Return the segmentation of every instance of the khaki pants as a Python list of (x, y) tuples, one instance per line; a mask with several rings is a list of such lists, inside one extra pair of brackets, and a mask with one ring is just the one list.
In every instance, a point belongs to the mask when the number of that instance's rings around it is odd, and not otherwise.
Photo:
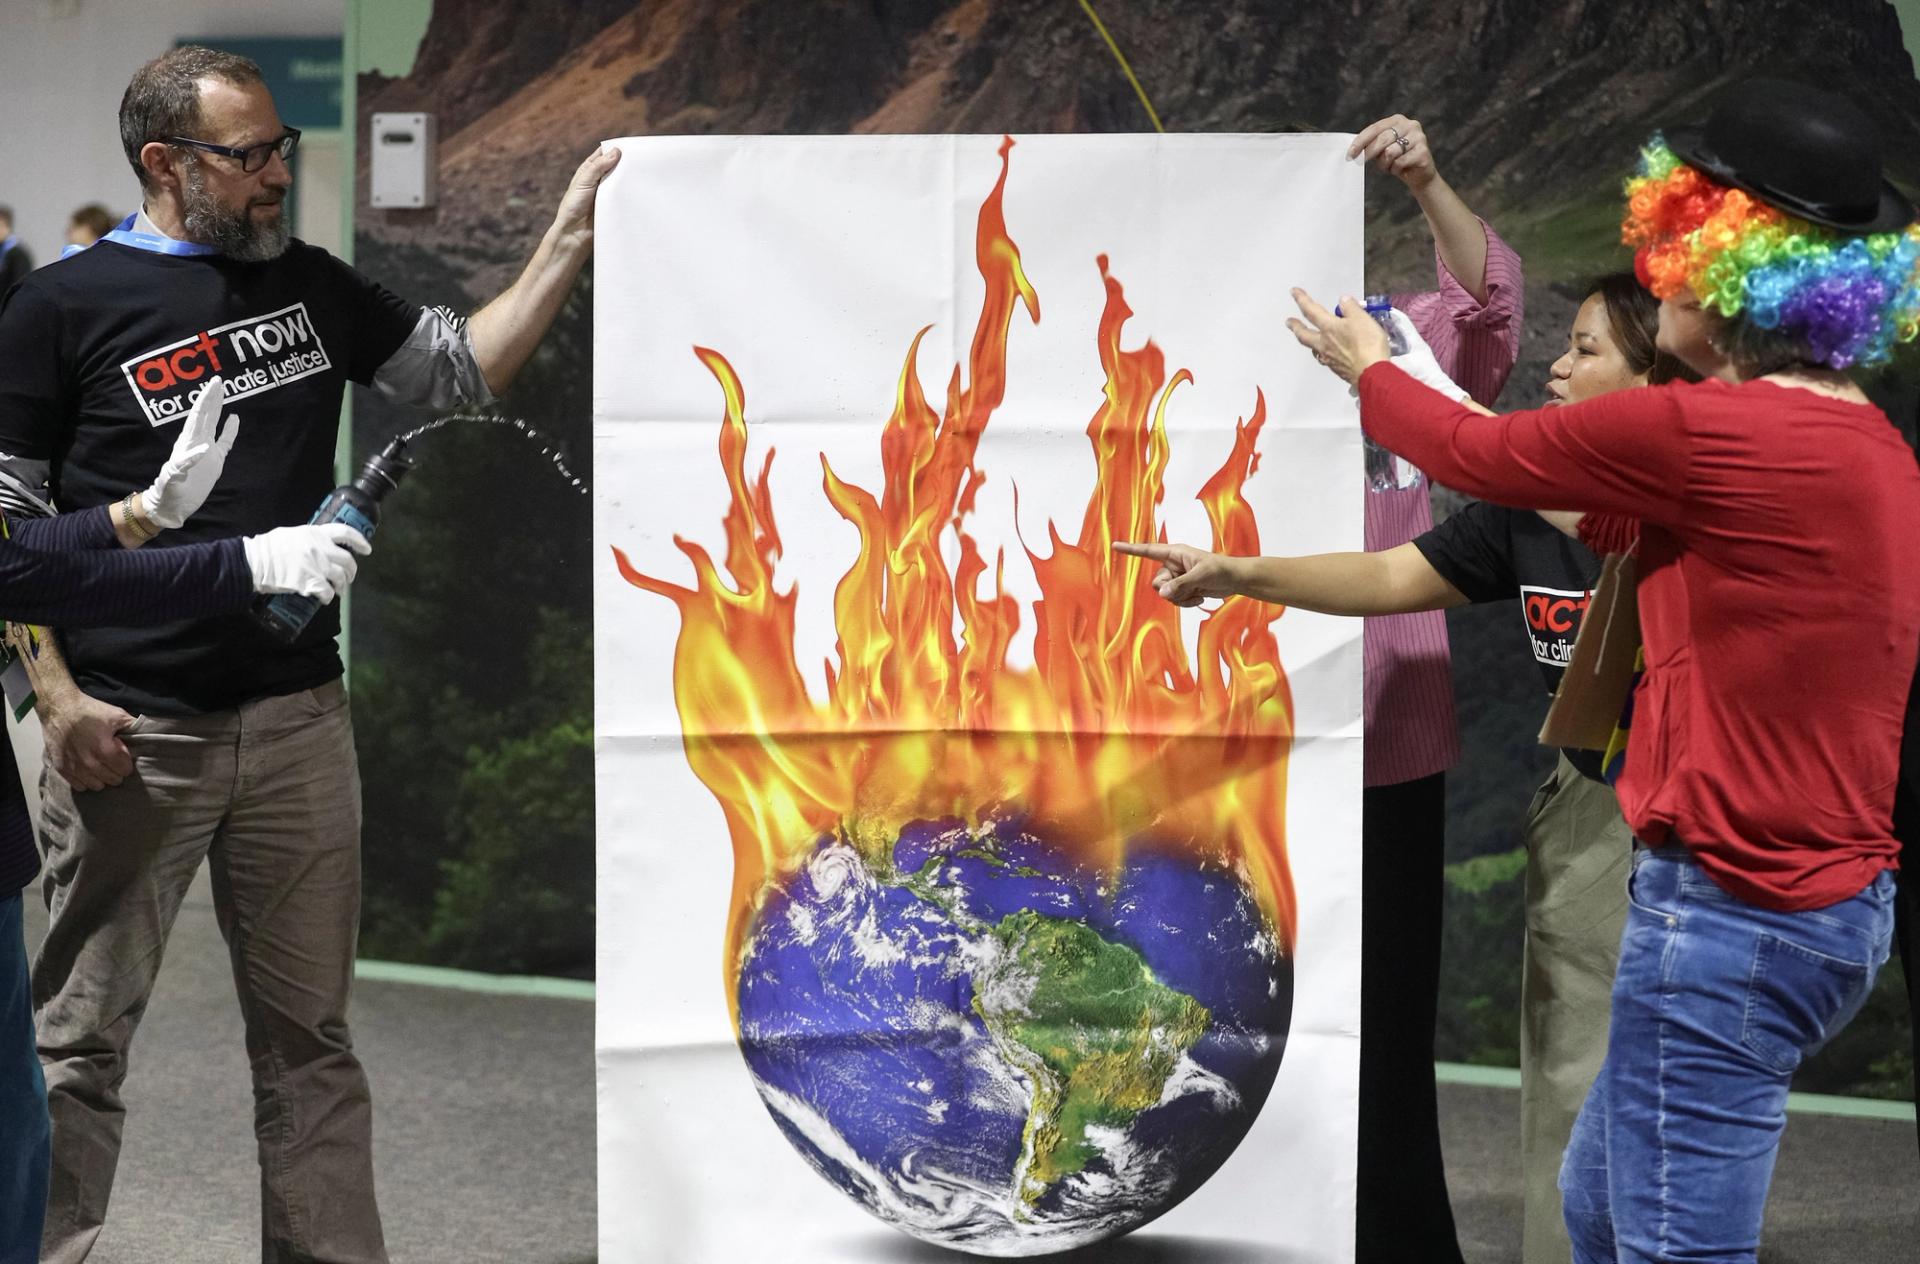
[(263, 1261), (386, 1261), (372, 1178), (370, 1097), (346, 1024), (360, 905), (359, 784), (344, 688), (337, 683), (190, 718), (140, 717), (125, 735), (136, 771), (117, 788), (77, 794), (50, 768), (42, 778), (49, 929), (33, 968), (34, 1001), (53, 1130), (53, 1165), (42, 1261), (69, 1264), (85, 1259), (104, 1223), (121, 1141), (128, 1050), (152, 990), (171, 925), (203, 856), (210, 863), (217, 916), (230, 953), (252, 1072), (262, 1195)]
[(1523, 1259), (1528, 1264), (1568, 1264), (1572, 1250), (1562, 1211), (1557, 1179), (1574, 1122), (1606, 1055), (1612, 987), (1627, 908), (1626, 890), (1633, 840), (1611, 788), (1587, 778), (1563, 757), (1531, 802), (1526, 827), (1526, 933), (1521, 1005), (1521, 1110), (1524, 1189)]

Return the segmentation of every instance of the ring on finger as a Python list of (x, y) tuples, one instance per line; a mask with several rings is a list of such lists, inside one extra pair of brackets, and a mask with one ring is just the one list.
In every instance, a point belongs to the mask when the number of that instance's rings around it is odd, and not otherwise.
[(1411, 141), (1404, 137), (1397, 137), (1396, 141), (1400, 148), (1400, 152), (1402, 156), (1411, 151), (1412, 146)]
[(1403, 137), (1396, 127), (1389, 126), (1388, 130), (1392, 133), (1393, 139), (1392, 143), (1403, 143)]

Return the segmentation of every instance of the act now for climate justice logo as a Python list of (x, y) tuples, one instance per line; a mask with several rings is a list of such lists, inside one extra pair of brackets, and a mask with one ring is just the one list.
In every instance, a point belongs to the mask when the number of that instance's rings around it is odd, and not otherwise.
[(304, 303), (297, 303), (265, 315), (250, 317), (193, 335), (129, 359), (120, 366), (148, 422), (155, 427), (184, 415), (199, 397), (204, 379), (216, 373), (225, 376), (227, 401), (237, 400), (329, 369), (332, 365)]
[(1557, 668), (1565, 668), (1571, 660), (1576, 637), (1592, 595), (1589, 590), (1565, 590), (1524, 584), (1521, 588), (1522, 604), (1533, 654), (1538, 662)]

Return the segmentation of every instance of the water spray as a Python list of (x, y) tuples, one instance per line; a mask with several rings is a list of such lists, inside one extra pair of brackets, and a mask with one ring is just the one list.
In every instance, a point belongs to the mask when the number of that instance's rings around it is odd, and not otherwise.
[(409, 442), (418, 436), (432, 431), (452, 422), (465, 422), (509, 426), (521, 433), (531, 442), (542, 442), (541, 455), (549, 457), (556, 472), (583, 495), (589, 494), (590, 487), (569, 469), (557, 444), (548, 441), (547, 437), (523, 419), (505, 417), (492, 414), (452, 414), (423, 424), (401, 436), (401, 442)]
[[(353, 481), (335, 488), (323, 501), (310, 520), (310, 524), (345, 523), (371, 541), (380, 522), (382, 500), (414, 467), (414, 462), (404, 454), (407, 445), (417, 437), (454, 421), (510, 425), (532, 442), (542, 442), (546, 437), (522, 420), (487, 414), (452, 414), (424, 424), (391, 440), (381, 452), (369, 458)], [(251, 609), (252, 618), (278, 640), (290, 644), (298, 638), (321, 608), (320, 600), (299, 594), (283, 593), (257, 599)], [(584, 496), (591, 489), (568, 468), (558, 447), (548, 443), (540, 451), (550, 457), (554, 469)]]

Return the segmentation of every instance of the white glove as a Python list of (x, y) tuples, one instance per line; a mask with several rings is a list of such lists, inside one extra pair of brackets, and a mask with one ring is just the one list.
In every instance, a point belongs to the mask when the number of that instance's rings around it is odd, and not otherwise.
[(264, 593), (299, 593), (327, 604), (348, 587), (357, 571), (356, 553), (364, 557), (372, 551), (368, 539), (343, 522), (278, 528), (261, 535), (244, 538), (243, 545), (256, 591)]
[(156, 526), (163, 529), (177, 528), (202, 506), (224, 468), (224, 463), (237, 435), (239, 416), (231, 418), (224, 434), (215, 438), (225, 394), (222, 377), (210, 378), (178, 434), (169, 457), (153, 485), (141, 493), (141, 506), (146, 517)]
[(1397, 308), (1390, 311), (1388, 317), (1394, 331), (1404, 339), (1408, 349), (1404, 352), (1393, 356), (1391, 362), (1418, 381), (1456, 401), (1467, 399), (1469, 393), (1459, 386), (1442, 370), (1433, 352), (1408, 316)]

